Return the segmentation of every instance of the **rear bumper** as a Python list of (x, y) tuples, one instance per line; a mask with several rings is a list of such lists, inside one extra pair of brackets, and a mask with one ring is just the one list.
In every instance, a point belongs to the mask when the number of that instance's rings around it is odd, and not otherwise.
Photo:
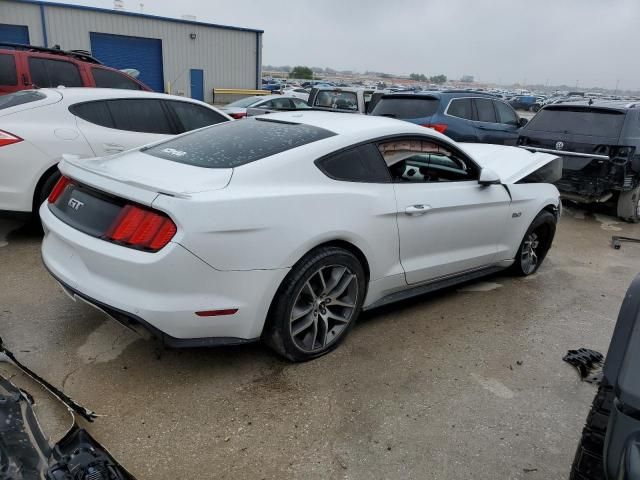
[[(271, 300), (288, 269), (237, 271), (220, 271), (214, 269), (177, 243), (171, 243), (157, 253), (143, 252), (112, 244), (85, 234), (64, 223), (54, 216), (45, 203), (40, 210), (45, 235), (42, 246), (43, 262), (52, 275), (72, 297), (76, 296), (97, 307), (120, 322), (132, 327), (142, 327), (172, 346), (218, 345), (249, 341), (260, 337)], [(196, 316), (195, 311), (238, 309), (234, 315), (206, 317)]]

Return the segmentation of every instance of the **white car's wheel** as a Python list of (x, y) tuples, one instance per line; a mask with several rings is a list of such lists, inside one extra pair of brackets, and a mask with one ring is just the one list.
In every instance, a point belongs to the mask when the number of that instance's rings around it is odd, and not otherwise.
[(337, 247), (325, 247), (313, 251), (296, 264), (281, 286), (274, 301), (263, 337), (266, 342), (280, 354), (292, 361), (306, 361), (328, 353), (339, 345), (355, 322), (362, 306), (366, 287), (365, 273), (359, 261), (352, 253)]
[(551, 212), (545, 211), (541, 211), (527, 230), (516, 255), (514, 264), (512, 265), (511, 270), (514, 274), (521, 276), (527, 276), (536, 272), (542, 264), (551, 245), (555, 234), (556, 226), (556, 217)]

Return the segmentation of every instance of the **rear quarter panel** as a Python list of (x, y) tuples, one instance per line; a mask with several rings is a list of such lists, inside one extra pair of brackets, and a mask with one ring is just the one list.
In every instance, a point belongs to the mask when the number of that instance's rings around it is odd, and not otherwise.
[(160, 195), (152, 205), (171, 214), (179, 227), (177, 241), (215, 268), (221, 270), (247, 270), (285, 268), (292, 266), (310, 250), (323, 243), (335, 240), (344, 240), (358, 247), (368, 259), (372, 280), (402, 272), (398, 257), (399, 246), (396, 219), (396, 202), (392, 184), (373, 184), (337, 181), (327, 178), (313, 163), (315, 156), (310, 145), (297, 149), (300, 155), (295, 161), (281, 161), (275, 157), (255, 162), (235, 169), (229, 186), (222, 190), (195, 195), (188, 200)]

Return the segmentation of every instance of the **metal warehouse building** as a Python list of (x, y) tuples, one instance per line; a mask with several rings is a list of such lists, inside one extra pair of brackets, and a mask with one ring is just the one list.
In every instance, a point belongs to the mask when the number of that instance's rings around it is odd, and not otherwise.
[(234, 88), (255, 89), (261, 87), (261, 64), (262, 30), (211, 24), (188, 20), (167, 18), (119, 10), (111, 10), (30, 0), (0, 0), (0, 42), (24, 43), (49, 47), (57, 45), (66, 50), (87, 50), (106, 65), (119, 69), (132, 68), (140, 71), (139, 79), (157, 91), (164, 91), (212, 102), (212, 88)]

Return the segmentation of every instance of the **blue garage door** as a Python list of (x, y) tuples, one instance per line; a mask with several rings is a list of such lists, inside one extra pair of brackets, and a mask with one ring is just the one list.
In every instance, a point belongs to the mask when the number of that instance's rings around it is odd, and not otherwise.
[(92, 55), (110, 67), (119, 69), (132, 68), (140, 72), (139, 79), (154, 90), (160, 92), (164, 91), (163, 67), (162, 58), (162, 42), (158, 39), (125, 36), (91, 32), (90, 37)]
[(0, 42), (5, 42), (25, 44), (29, 44), (29, 34), (27, 26), (18, 25), (0, 24)]

